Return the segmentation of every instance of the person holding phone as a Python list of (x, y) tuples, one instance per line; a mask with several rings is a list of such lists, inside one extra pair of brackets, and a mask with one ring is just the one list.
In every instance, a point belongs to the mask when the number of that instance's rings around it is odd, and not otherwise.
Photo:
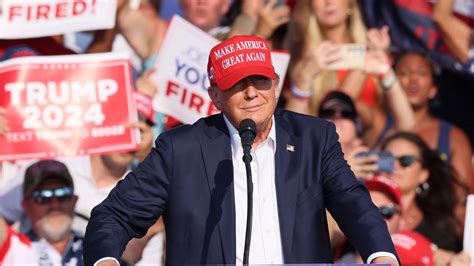
[[(454, 212), (458, 200), (454, 192), (455, 187), (460, 185), (459, 181), (452, 174), (440, 158), (437, 153), (430, 149), (426, 143), (416, 134), (407, 132), (398, 132), (386, 138), (382, 144), (382, 150), (391, 152), (395, 157), (395, 170), (391, 173), (387, 173), (388, 177), (398, 184), (402, 192), (402, 214), (400, 226), (400, 230), (410, 230), (415, 231), (423, 235), (436, 245), (438, 249), (435, 253), (435, 265), (444, 265), (458, 252), (462, 250), (462, 233)], [(437, 258), (441, 264), (436, 263)]]
[[(228, 35), (229, 38), (233, 36), (242, 35), (254, 35), (266, 39), (272, 47), (280, 48), (283, 37), (275, 33), (280, 33), (279, 28), (289, 22), (290, 18), (290, 7), (286, 5), (285, 0), (241, 0), (239, 1), (234, 1), (234, 8), (239, 10), (239, 14), (236, 18)], [(281, 35), (285, 34), (284, 30)]]
[(366, 179), (372, 177), (377, 168), (376, 162), (379, 159), (377, 155), (363, 156), (357, 156), (360, 154), (369, 151), (369, 148), (364, 144), (360, 137), (362, 130), (362, 126), (356, 110), (355, 105), (351, 98), (343, 92), (338, 90), (329, 92), (322, 100), (318, 111), (319, 117), (325, 119), (334, 123), (337, 132), (339, 136), (339, 141), (346, 160), (357, 178), (362, 179)]
[[(286, 109), (307, 114), (316, 115), (321, 99), (328, 91), (339, 88), (351, 97), (355, 103), (364, 128), (362, 136), (365, 143), (371, 148), (375, 146), (379, 137), (385, 130), (388, 118), (385, 109), (392, 113), (394, 128), (398, 130), (409, 130), (414, 124), (414, 116), (405, 95), (401, 89), (390, 66), (387, 50), (390, 44), (388, 28), (366, 30), (357, 2), (353, 0), (324, 1), (320, 0), (303, 0), (298, 1), (293, 12), (293, 22), (290, 28), (290, 34), (289, 38), (292, 60), (290, 64), (292, 84), (289, 93), (284, 94), (287, 98)], [(340, 69), (334, 70), (334, 64), (339, 65)], [(379, 95), (383, 96), (384, 105), (379, 99)], [(352, 61), (359, 61), (356, 68)], [(352, 69), (343, 68), (352, 64)], [(354, 58), (350, 62), (346, 62), (349, 57)], [(360, 47), (367, 47), (365, 52)]]

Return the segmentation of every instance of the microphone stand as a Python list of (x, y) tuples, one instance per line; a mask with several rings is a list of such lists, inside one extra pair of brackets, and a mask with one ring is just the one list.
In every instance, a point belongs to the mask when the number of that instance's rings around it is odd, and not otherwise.
[(251, 145), (244, 145), (243, 150), (244, 154), (242, 158), (245, 164), (247, 179), (247, 213), (246, 230), (243, 261), (244, 266), (249, 264), (249, 251), (251, 239), (252, 226), (253, 206), (253, 187), (252, 178), (251, 165), (252, 157), (250, 154), (251, 149)]

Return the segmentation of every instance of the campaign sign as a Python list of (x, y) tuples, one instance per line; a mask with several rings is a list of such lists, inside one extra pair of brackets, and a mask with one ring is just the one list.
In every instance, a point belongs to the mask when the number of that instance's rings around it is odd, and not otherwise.
[(118, 151), (129, 151), (137, 148), (138, 131), (126, 125), (131, 121), (137, 121), (137, 112), (133, 99), (132, 80), (129, 61), (126, 56), (113, 54), (96, 54), (88, 55), (22, 57), (0, 63), (0, 106), (6, 109), (6, 119), (10, 130), (0, 138), (0, 160), (11, 160), (33, 158), (47, 158), (61, 156), (108, 153)]
[(0, 39), (13, 39), (30, 38), (55, 35), (72, 32), (113, 28), (115, 24), (115, 17), (117, 0), (63, 0), (59, 1), (55, 0), (1, 0), (0, 25)]
[[(207, 74), (207, 64), (209, 52), (219, 41), (207, 33), (196, 27), (179, 16), (175, 15), (172, 19), (162, 44), (155, 66), (157, 70), (152, 76), (156, 81), (160, 89), (153, 101), (153, 108), (157, 111), (170, 115), (184, 123), (192, 123), (202, 117), (208, 116), (219, 112), (212, 102), (208, 95), (207, 90), (209, 86), (209, 82)], [(284, 80), (290, 57), (287, 52), (278, 52), (272, 51), (272, 58), (276, 73), (280, 75), (282, 81)], [(284, 83), (280, 81), (280, 86)]]

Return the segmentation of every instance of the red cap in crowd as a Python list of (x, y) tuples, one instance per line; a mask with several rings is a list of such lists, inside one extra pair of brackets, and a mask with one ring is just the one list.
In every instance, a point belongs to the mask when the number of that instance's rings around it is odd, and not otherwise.
[(216, 85), (222, 90), (226, 90), (230, 88), (243, 78), (253, 75), (261, 75), (273, 79), (277, 78), (276, 77), (271, 58), (271, 51), (267, 43), (264, 39), (254, 36), (236, 36), (220, 43), (211, 49), (209, 56), (208, 67), (208, 76), (211, 85)]
[(373, 178), (365, 180), (365, 186), (370, 190), (374, 190), (379, 191), (385, 194), (393, 200), (396, 204), (401, 205), (401, 191), (398, 185), (393, 181), (387, 177), (383, 175), (377, 175), (373, 177)]
[(408, 231), (397, 233), (392, 235), (392, 240), (402, 265), (417, 265), (428, 266), (433, 265), (433, 249), (430, 241), (426, 238), (420, 234), (415, 232)]

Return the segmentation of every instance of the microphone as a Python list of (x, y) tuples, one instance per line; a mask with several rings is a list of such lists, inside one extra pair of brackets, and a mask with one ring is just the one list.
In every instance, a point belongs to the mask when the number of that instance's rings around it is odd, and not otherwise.
[(239, 127), (239, 134), (241, 138), (241, 142), (244, 154), (242, 158), (244, 162), (251, 162), (252, 160), (250, 153), (254, 139), (256, 135), (256, 123), (251, 119), (245, 119), (240, 122)]
[(251, 238), (252, 227), (253, 205), (253, 186), (252, 179), (251, 164), (252, 158), (250, 154), (256, 133), (256, 123), (251, 119), (245, 119), (240, 122), (239, 127), (239, 134), (240, 136), (244, 154), (242, 158), (244, 162), (246, 170), (247, 180), (247, 210), (246, 231), (244, 248), (243, 261), (244, 266), (249, 264), (249, 253)]

